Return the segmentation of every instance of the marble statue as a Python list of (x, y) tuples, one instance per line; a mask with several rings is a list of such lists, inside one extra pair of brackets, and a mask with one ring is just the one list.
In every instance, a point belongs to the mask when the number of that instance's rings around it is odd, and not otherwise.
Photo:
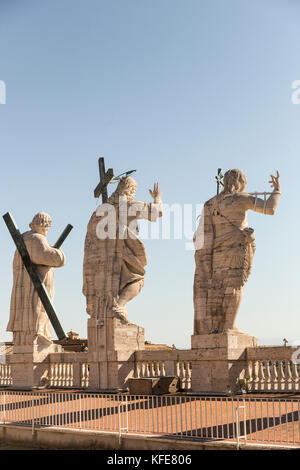
[(281, 191), (278, 171), (276, 176), (271, 175), (270, 183), (274, 190), (262, 199), (258, 195), (245, 192), (247, 182), (245, 174), (236, 168), (225, 172), (223, 183), (224, 187), (222, 192), (205, 203), (199, 225), (194, 237), (195, 249), (194, 306), (194, 335), (218, 333), (229, 331), (240, 331), (236, 326), (236, 320), (242, 297), (244, 286), (250, 273), (255, 249), (255, 241), (254, 230), (248, 226), (247, 219), (248, 209), (264, 214), (273, 215), (279, 203)]
[[(137, 186), (135, 180), (128, 176), (120, 180), (116, 189), (105, 204), (100, 205), (92, 215), (87, 227), (87, 232), (85, 241), (83, 271), (83, 293), (86, 297), (86, 311), (92, 317), (103, 323), (108, 316), (118, 318), (125, 322), (129, 321), (126, 306), (127, 302), (137, 296), (144, 284), (145, 267), (147, 263), (145, 248), (138, 236), (138, 219), (146, 219), (150, 221), (155, 221), (162, 216), (162, 209), (161, 192), (157, 183), (152, 191), (148, 190), (155, 202), (151, 203), (133, 200)], [(106, 234), (100, 233), (99, 227), (106, 219), (108, 213), (113, 214), (109, 220), (115, 231)]]
[[(7, 330), (13, 332), (13, 341), (15, 345), (31, 345), (36, 337), (50, 344), (52, 336), (49, 318), (46, 313), (37, 293), (20, 257), (19, 253), (16, 249), (13, 262), (13, 286), (11, 295), (10, 314)], [(62, 267), (65, 263), (65, 256), (61, 249), (54, 248), (49, 245), (46, 238), (47, 233), (51, 224), (51, 217), (44, 212), (39, 212), (34, 216), (32, 221), (28, 226), (32, 229), (23, 234), (23, 238), (31, 260), (36, 266), (38, 272), (52, 301), (54, 296), (54, 278), (53, 267)]]

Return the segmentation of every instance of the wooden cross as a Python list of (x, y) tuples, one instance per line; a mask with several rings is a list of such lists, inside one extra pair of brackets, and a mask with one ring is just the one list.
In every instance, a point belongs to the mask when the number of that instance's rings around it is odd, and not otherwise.
[[(4, 220), (16, 246), (25, 267), (30, 277), (36, 291), (45, 309), (47, 315), (52, 325), (59, 340), (66, 338), (66, 336), (57, 316), (53, 305), (46, 288), (40, 277), (35, 265), (32, 263), (23, 238), (11, 214), (9, 212), (2, 216)], [(72, 227), (69, 223), (53, 247), (58, 249), (62, 244), (72, 229)]]
[(215, 178), (217, 181), (217, 195), (218, 195), (220, 190), (220, 186), (223, 186), (223, 182), (222, 181), (223, 177), (222, 170), (221, 168), (218, 168), (218, 173), (216, 177)]
[(113, 168), (109, 168), (107, 172), (105, 172), (105, 165), (104, 158), (102, 157), (101, 156), (98, 160), (99, 169), (100, 181), (94, 191), (94, 197), (98, 199), (101, 194), (102, 196), (102, 203), (106, 203), (108, 199), (107, 184), (108, 186), (109, 182), (114, 178)]

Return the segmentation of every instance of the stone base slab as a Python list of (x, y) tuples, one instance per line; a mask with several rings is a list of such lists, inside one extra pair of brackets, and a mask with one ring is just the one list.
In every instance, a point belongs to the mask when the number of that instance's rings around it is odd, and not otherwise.
[(237, 393), (241, 391), (239, 380), (241, 375), (247, 366), (246, 348), (257, 347), (257, 339), (242, 332), (232, 330), (224, 333), (205, 335), (193, 335), (191, 339), (192, 349), (196, 355), (193, 364), (191, 377), (192, 391), (196, 392), (212, 394), (214, 393), (227, 394)]
[(227, 332), (216, 334), (192, 335), (191, 340), (191, 345), (192, 349), (220, 349), (233, 350), (244, 349), (248, 347), (257, 347), (258, 343), (256, 338), (240, 331), (230, 330)]
[(30, 388), (40, 386), (42, 377), (46, 374), (49, 366), (50, 354), (63, 352), (63, 348), (59, 345), (54, 344), (49, 341), (45, 341), (38, 336), (34, 341), (32, 345), (13, 345), (13, 353), (10, 357), (11, 370), (12, 376), (12, 385), (16, 388)]
[(144, 328), (134, 324), (126, 322), (116, 318), (109, 318), (103, 323), (98, 322), (93, 318), (88, 319), (88, 358), (90, 370), (89, 371), (89, 388), (101, 390), (119, 390), (127, 387), (128, 378), (133, 376), (135, 360), (134, 355), (135, 351), (142, 350), (145, 348), (144, 334)]

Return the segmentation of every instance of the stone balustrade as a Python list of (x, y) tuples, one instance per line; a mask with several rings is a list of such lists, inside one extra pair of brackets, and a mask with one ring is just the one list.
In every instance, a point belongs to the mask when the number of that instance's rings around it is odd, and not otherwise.
[(160, 377), (170, 375), (178, 376), (180, 380), (180, 390), (189, 390), (191, 387), (191, 373), (192, 363), (188, 356), (191, 351), (185, 350), (163, 350), (149, 351), (145, 350), (143, 351), (136, 351), (135, 356), (136, 359), (135, 364), (134, 377), (138, 378), (143, 377)]
[(49, 355), (49, 364), (48, 373), (46, 377), (47, 383), (50, 387), (77, 388), (87, 388), (89, 384), (89, 368), (86, 353), (53, 353)]
[(8, 363), (0, 363), (0, 386), (8, 386), (12, 385), (12, 384), (11, 365)]
[[(297, 348), (288, 346), (268, 347), (259, 346), (246, 349), (246, 366), (241, 372), (237, 380), (241, 388), (251, 393), (255, 392), (266, 393), (278, 393), (291, 392), (300, 393), (300, 366), (293, 361)], [(171, 349), (169, 350), (157, 350), (153, 351), (145, 350), (136, 351), (134, 357), (134, 367), (130, 375), (134, 377), (152, 377), (175, 376), (180, 377), (180, 390), (192, 390), (192, 366), (198, 359), (198, 354), (196, 350), (183, 350)], [(60, 388), (81, 388), (85, 389), (89, 387), (89, 371), (88, 354), (84, 352), (66, 352), (64, 353), (50, 353), (47, 359), (48, 366), (44, 382), (47, 386)], [(0, 363), (0, 386), (13, 386), (10, 359), (12, 355), (8, 354), (5, 363)]]
[(176, 375), (179, 377), (180, 381), (180, 388), (183, 390), (190, 390), (191, 388), (191, 380), (192, 362), (187, 360), (178, 360), (176, 363)]
[(158, 377), (165, 376), (165, 365), (164, 361), (142, 361), (140, 362), (136, 362), (135, 364), (135, 368), (134, 377), (138, 378), (153, 377)]
[(247, 349), (247, 367), (242, 372), (239, 379), (242, 387), (249, 392), (271, 392), (275, 393), (290, 392), (300, 392), (300, 373), (299, 364), (292, 360), (293, 356), (297, 348), (291, 347), (280, 346), (278, 347), (259, 347)]

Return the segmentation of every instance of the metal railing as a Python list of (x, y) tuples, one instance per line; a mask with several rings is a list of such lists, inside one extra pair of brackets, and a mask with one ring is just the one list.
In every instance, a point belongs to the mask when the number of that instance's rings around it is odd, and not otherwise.
[(9, 424), (36, 427), (55, 427), (112, 432), (121, 434), (133, 433), (181, 438), (198, 439), (204, 441), (212, 440), (235, 441), (239, 445), (244, 442), (300, 446), (300, 399), (292, 398), (248, 398), (206, 397), (175, 395), (153, 396), (118, 394), (77, 393), (66, 391), (49, 391), (29, 392), (0, 390), (0, 424)]

